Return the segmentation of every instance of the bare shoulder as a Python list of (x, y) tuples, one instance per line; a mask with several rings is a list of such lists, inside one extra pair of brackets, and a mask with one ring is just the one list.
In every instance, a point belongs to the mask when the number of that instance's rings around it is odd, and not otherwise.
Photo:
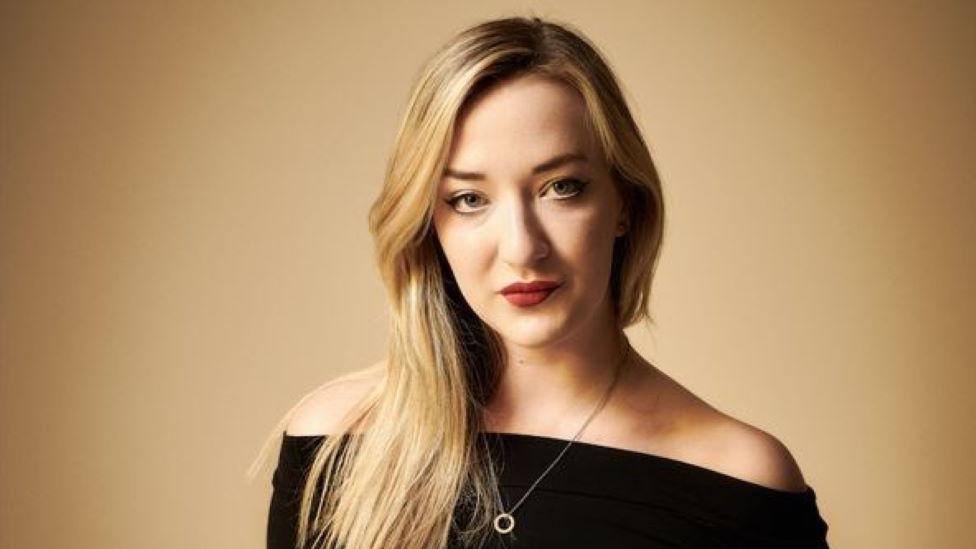
[(651, 452), (663, 455), (716, 471), (748, 482), (783, 491), (804, 492), (807, 486), (798, 464), (786, 446), (773, 435), (717, 409), (662, 372), (657, 369), (653, 383), (645, 386), (645, 394), (654, 395), (655, 405), (647, 408), (643, 424), (651, 427), (642, 430), (645, 443)]
[(350, 410), (358, 403), (382, 380), (385, 373), (386, 360), (382, 360), (368, 367), (354, 371), (331, 380), (304, 396), (294, 408), (288, 421), (286, 431), (289, 435), (298, 436), (327, 435), (335, 432), (336, 428)]
[(808, 488), (798, 464), (787, 447), (772, 434), (723, 413), (721, 417), (708, 430), (715, 452), (712, 456), (712, 465), (721, 472), (766, 487), (784, 491), (803, 492)]

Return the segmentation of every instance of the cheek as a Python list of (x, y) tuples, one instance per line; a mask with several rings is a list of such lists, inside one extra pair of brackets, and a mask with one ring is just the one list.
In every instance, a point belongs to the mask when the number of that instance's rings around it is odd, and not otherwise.
[(485, 246), (477, 240), (477, 235), (458, 229), (452, 229), (448, 227), (441, 227), (438, 232), (438, 237), (448, 263), (464, 297), (470, 301), (476, 296), (469, 295), (473, 288), (483, 287), (487, 282), (483, 279), (488, 271), (486, 264), (487, 256)]
[(614, 236), (612, 227), (607, 226), (607, 214), (601, 210), (595, 210), (580, 211), (577, 215), (559, 220), (559, 227), (554, 227), (552, 233), (559, 242), (558, 246), (563, 256), (569, 259), (578, 266), (583, 263), (592, 268), (600, 265), (600, 258), (608, 257), (612, 252)]

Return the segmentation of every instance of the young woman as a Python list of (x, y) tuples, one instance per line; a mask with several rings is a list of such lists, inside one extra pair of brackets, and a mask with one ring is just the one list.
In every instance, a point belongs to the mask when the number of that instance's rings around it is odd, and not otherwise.
[(303, 397), (275, 429), (283, 432), (268, 523), (268, 547), (426, 548), (455, 547), (609, 548), (626, 547), (826, 547), (826, 525), (794, 459), (777, 438), (725, 414), (701, 400), (635, 352), (622, 329), (649, 319), (649, 296), (665, 223), (661, 185), (648, 149), (607, 64), (580, 32), (535, 17), (491, 20), (460, 33), (429, 61), (412, 93), (379, 196), (368, 218), (391, 307), (388, 357), (372, 367), (332, 381)]

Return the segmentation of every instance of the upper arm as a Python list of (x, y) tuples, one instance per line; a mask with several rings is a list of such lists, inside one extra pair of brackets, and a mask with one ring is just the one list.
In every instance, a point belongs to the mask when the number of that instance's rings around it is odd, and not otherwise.
[(289, 435), (326, 435), (333, 434), (343, 419), (375, 386), (384, 370), (382, 361), (369, 368), (357, 371), (335, 379), (325, 384), (304, 397), (292, 412), (287, 424), (286, 431)]

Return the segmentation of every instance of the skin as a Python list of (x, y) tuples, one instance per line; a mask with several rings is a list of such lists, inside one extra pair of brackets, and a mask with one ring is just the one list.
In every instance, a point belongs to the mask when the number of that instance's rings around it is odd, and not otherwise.
[[(623, 204), (591, 131), (585, 126), (585, 105), (574, 90), (542, 76), (529, 75), (499, 85), (478, 98), (460, 117), (444, 177), (440, 182), (433, 217), (435, 231), (464, 297), (480, 318), (500, 334), (509, 359), (487, 417), (491, 429), (517, 429), (523, 432), (573, 434), (606, 390), (621, 356), (620, 343), (621, 331), (614, 326), (609, 290), (611, 257), (614, 241), (626, 231)], [(563, 285), (539, 305), (523, 308), (511, 304), (498, 292), (509, 283), (551, 279)], [(541, 173), (533, 173), (533, 168), (566, 153), (582, 153), (586, 159), (565, 162)]]
[[(586, 125), (583, 98), (565, 85), (538, 75), (527, 75), (499, 84), (481, 96), (460, 114), (444, 177), (439, 181), (433, 215), (434, 229), (464, 298), (480, 318), (500, 334), (508, 360), (495, 395), (485, 411), (485, 431), (522, 433), (568, 439), (575, 435), (608, 389), (621, 353), (621, 330), (614, 325), (609, 287), (613, 240), (626, 232), (625, 210), (594, 136)], [(807, 487), (800, 471), (786, 447), (771, 435), (716, 410), (634, 352), (621, 366), (620, 379), (605, 406), (588, 425), (578, 441), (676, 459), (778, 490), (801, 491)], [(343, 382), (320, 392), (297, 409), (287, 431), (292, 434), (330, 433), (347, 408), (364, 396), (386, 370), (383, 361), (361, 373), (361, 379)], [(559, 281), (563, 285), (540, 304), (523, 309), (511, 304), (498, 291), (511, 282), (541, 280)], [(539, 174), (532, 168), (568, 152), (581, 152), (587, 160), (563, 163)]]
[[(485, 412), (485, 430), (523, 433), (568, 439), (577, 433), (608, 388), (621, 357), (622, 331), (615, 325), (609, 288), (613, 241), (627, 231), (626, 210), (586, 118), (585, 103), (574, 89), (540, 75), (526, 75), (500, 83), (476, 99), (459, 117), (444, 177), (439, 182), (433, 216), (434, 229), (464, 298), (480, 318), (500, 334), (508, 360), (498, 388)], [(779, 440), (712, 407), (634, 352), (622, 363), (621, 376), (609, 400), (578, 440), (678, 459), (772, 488), (799, 491), (806, 485), (793, 458)], [(538, 306), (520, 308), (507, 301), (498, 291), (514, 281), (553, 280), (563, 285)], [(560, 155), (581, 152), (586, 160), (566, 162), (538, 174), (532, 169)]]

